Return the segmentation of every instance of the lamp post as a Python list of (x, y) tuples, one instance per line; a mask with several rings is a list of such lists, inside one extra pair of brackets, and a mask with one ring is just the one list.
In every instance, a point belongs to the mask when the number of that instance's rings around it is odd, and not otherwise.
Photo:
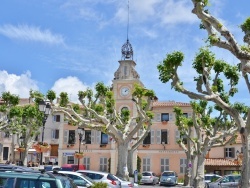
[[(47, 103), (43, 100), (39, 102), (39, 111), (42, 112), (43, 112), (43, 117), (42, 124), (43, 122), (42, 133), (42, 139), (41, 141), (43, 144), (44, 140), (44, 134), (45, 124), (48, 117), (51, 111), (51, 107), (49, 103)], [(43, 163), (42, 161), (43, 157), (43, 153), (41, 151), (40, 158), (40, 165), (44, 164)]]
[[(78, 127), (77, 132), (79, 136), (79, 154), (81, 150), (81, 144), (84, 139), (83, 140), (84, 134), (84, 128), (82, 128)], [(78, 169), (79, 171), (80, 160), (79, 158), (78, 161)]]

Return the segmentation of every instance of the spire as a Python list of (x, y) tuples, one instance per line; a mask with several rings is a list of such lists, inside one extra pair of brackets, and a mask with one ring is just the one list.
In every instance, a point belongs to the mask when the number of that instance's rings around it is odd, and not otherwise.
[(125, 44), (124, 43), (121, 49), (122, 55), (122, 59), (125, 59), (123, 60), (128, 59), (133, 60), (133, 50), (132, 46), (129, 41), (128, 35), (129, 31), (129, 0), (128, 1), (128, 13), (127, 28), (127, 40)]

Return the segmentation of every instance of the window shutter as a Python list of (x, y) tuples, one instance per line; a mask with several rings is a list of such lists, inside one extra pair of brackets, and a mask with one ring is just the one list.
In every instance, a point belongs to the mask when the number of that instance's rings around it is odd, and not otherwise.
[(227, 157), (226, 152), (226, 148), (224, 148), (224, 158), (226, 158)]
[(156, 121), (159, 122), (161, 121), (161, 114), (160, 113), (156, 113)]
[(188, 113), (188, 118), (191, 118), (192, 117), (192, 113)]
[(74, 164), (78, 164), (78, 160), (81, 160), (74, 157)]
[(111, 142), (111, 137), (112, 136), (108, 135), (108, 144), (112, 143)]
[(155, 131), (153, 130), (151, 130), (151, 136), (150, 134), (151, 137), (151, 141), (150, 139), (151, 143), (151, 144), (155, 144)]
[(68, 143), (68, 140), (69, 130), (64, 130), (64, 136), (63, 143), (66, 144)]
[(157, 144), (161, 144), (161, 130), (157, 130), (156, 134), (157, 140)]
[(95, 133), (96, 131), (95, 130), (91, 130), (91, 144), (95, 144)]
[(63, 162), (63, 164), (67, 164), (67, 156), (63, 156), (62, 164)]
[(55, 135), (55, 130), (52, 129), (51, 132), (51, 139), (54, 139), (55, 138), (54, 133)]
[(96, 131), (96, 143), (99, 144), (101, 143), (101, 131)]
[(177, 140), (181, 139), (180, 138), (180, 134), (179, 130), (176, 130), (175, 133), (175, 140), (177, 144)]
[(170, 144), (170, 139), (169, 138), (170, 132), (168, 128), (167, 131), (167, 144)]
[(169, 121), (173, 121), (173, 114), (171, 113), (169, 113)]

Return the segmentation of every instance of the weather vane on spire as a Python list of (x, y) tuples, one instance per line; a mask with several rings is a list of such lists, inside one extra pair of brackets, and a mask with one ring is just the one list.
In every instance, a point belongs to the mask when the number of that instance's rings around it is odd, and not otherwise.
[(128, 15), (127, 30), (127, 40), (125, 44), (124, 43), (121, 49), (122, 55), (122, 59), (129, 59), (133, 60), (133, 50), (132, 46), (129, 41), (128, 37), (129, 27), (129, 0), (128, 1)]

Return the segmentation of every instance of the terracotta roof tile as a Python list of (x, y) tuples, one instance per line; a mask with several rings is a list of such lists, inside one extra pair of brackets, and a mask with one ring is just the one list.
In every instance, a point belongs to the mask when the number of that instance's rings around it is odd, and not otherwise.
[(191, 106), (190, 103), (179, 102), (171, 101), (164, 101), (162, 102), (156, 101), (154, 102), (153, 103), (153, 107), (157, 107), (172, 106), (186, 106), (190, 107)]
[(235, 159), (229, 160), (231, 159), (217, 158), (207, 158), (209, 159), (205, 159), (205, 166), (240, 166), (242, 165), (242, 161), (239, 161)]

